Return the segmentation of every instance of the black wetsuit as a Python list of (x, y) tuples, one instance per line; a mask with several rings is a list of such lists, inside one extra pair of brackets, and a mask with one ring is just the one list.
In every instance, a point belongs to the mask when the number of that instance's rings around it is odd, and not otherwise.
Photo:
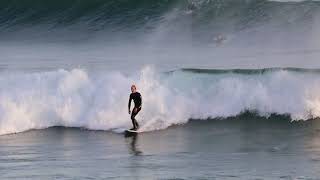
[(142, 104), (142, 98), (140, 93), (138, 92), (134, 92), (136, 93), (131, 93), (129, 99), (128, 107), (130, 111), (131, 104), (131, 100), (135, 101), (134, 102), (134, 106), (133, 110), (131, 114), (131, 118), (133, 126), (134, 129), (138, 129), (139, 127), (139, 125), (136, 120), (135, 117), (139, 112), (141, 110)]

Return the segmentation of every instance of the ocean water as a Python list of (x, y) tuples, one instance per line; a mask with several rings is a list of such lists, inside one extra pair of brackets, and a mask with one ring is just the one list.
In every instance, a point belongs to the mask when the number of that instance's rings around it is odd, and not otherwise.
[[(71, 0), (67, 1), (55, 0), (40, 1), (36, 0), (0, 0), (0, 179), (186, 179), (319, 179), (319, 147), (320, 83), (320, 2), (297, 0), (159, 0)], [(143, 98), (143, 108), (137, 117), (142, 133), (136, 136), (125, 137), (123, 131), (131, 127), (131, 121), (127, 111), (127, 106), (131, 83), (136, 85)]]
[(297, 179), (319, 179), (320, 173), (320, 145), (318, 140), (320, 136), (320, 124), (319, 120), (303, 122), (290, 122), (286, 117), (274, 117), (270, 119), (249, 115), (243, 115), (235, 119), (213, 120), (208, 121), (194, 120), (183, 126), (173, 126), (167, 129), (158, 131), (141, 133), (136, 136), (126, 137), (122, 134), (102, 131), (94, 131), (75, 128), (55, 127), (47, 129), (35, 130), (9, 135), (0, 136), (1, 154), (0, 169), (2, 179), (282, 179), (286, 180)]

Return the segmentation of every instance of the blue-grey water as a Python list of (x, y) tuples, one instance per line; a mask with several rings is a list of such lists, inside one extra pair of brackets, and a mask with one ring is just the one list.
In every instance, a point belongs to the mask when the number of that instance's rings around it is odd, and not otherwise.
[(122, 134), (105, 131), (91, 131), (83, 129), (58, 127), (40, 130), (33, 130), (22, 133), (0, 136), (0, 179), (289, 179), (320, 179), (320, 124), (319, 120), (304, 122), (289, 122), (285, 119), (265, 119), (257, 117), (240, 118), (242, 117), (223, 121), (219, 120), (205, 121), (193, 121), (185, 125), (174, 126), (164, 130), (141, 133), (136, 136), (126, 137)]

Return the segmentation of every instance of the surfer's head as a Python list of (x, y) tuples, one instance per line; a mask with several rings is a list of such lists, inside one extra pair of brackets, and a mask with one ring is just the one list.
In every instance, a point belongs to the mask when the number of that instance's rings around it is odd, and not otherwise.
[(137, 89), (135, 85), (133, 84), (131, 87), (131, 91), (132, 93), (136, 92), (136, 88)]

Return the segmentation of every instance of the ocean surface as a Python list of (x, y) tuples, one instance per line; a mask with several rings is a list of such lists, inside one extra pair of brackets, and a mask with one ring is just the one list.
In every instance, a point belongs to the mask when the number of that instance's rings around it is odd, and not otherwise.
[[(0, 0), (0, 179), (202, 179), (320, 179), (320, 147), (318, 143), (320, 116), (320, 1), (312, 0), (93, 0)], [(127, 106), (131, 84), (136, 84), (143, 98), (143, 107), (137, 118), (143, 132), (135, 136), (125, 137), (123, 131), (131, 127), (131, 121), (127, 111)]]
[(184, 125), (173, 126), (163, 130), (141, 133), (136, 136), (126, 137), (122, 134), (104, 131), (95, 131), (76, 128), (55, 127), (47, 129), (29, 131), (21, 133), (0, 136), (0, 167), (1, 179), (118, 179), (253, 179), (281, 179), (285, 180), (298, 179), (319, 179), (320, 173), (320, 120), (301, 122), (290, 122), (286, 117), (275, 117), (268, 119), (247, 114), (237, 118), (205, 121), (199, 120), (194, 120)]

